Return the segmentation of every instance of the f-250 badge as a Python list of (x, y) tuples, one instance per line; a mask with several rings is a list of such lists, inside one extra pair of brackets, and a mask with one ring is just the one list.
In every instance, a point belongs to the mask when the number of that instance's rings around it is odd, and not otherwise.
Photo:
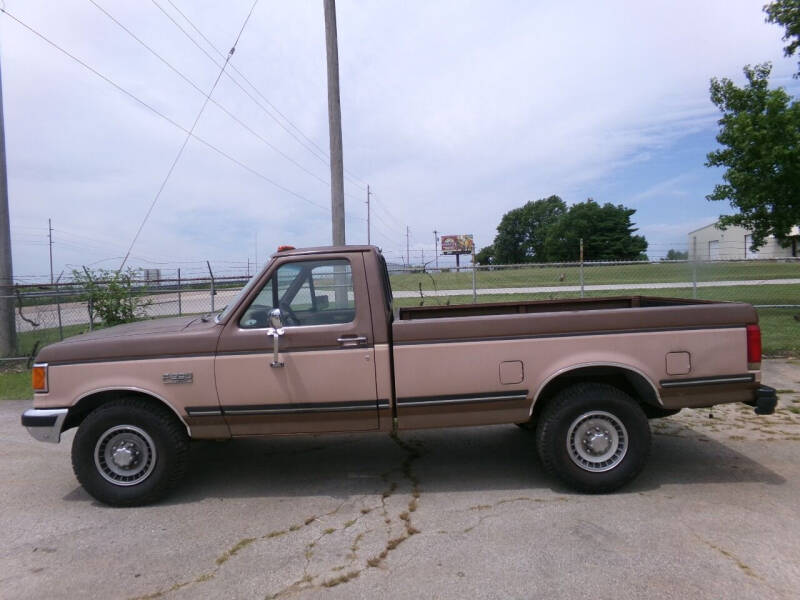
[(163, 383), (168, 384), (188, 384), (193, 382), (193, 375), (192, 371), (187, 373), (169, 373), (163, 374), (162, 379)]

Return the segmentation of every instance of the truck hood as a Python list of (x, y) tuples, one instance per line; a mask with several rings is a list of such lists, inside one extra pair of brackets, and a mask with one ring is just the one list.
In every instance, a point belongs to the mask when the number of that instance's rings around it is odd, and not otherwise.
[(38, 355), (36, 361), (40, 363), (56, 364), (141, 359), (169, 356), (191, 356), (215, 353), (218, 338), (224, 326), (211, 320), (205, 321), (196, 316), (148, 320), (111, 327), (75, 336), (43, 348)]

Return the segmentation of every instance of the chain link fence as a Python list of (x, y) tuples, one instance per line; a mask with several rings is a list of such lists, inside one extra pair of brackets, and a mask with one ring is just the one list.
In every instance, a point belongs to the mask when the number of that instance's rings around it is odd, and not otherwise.
[(775, 307), (800, 308), (800, 258), (783, 259), (691, 262), (687, 261), (548, 263), (531, 263), (516, 265), (492, 265), (438, 270), (389, 267), (395, 299), (401, 305), (430, 304), (558, 299), (596, 296), (646, 295), (748, 302), (760, 307)]
[[(757, 306), (761, 314), (796, 315), (800, 306), (800, 258), (693, 262), (685, 261), (556, 263), (482, 266), (453, 268), (407, 267), (389, 266), (395, 306), (436, 305), (630, 295), (661, 296), (747, 302)], [(15, 297), (19, 360), (30, 360), (43, 345), (105, 325), (93, 309), (91, 295), (73, 283), (17, 286)], [(140, 318), (157, 318), (184, 315), (201, 315), (220, 310), (232, 300), (247, 280), (246, 275), (210, 279), (164, 279), (134, 283), (132, 293), (140, 305)]]

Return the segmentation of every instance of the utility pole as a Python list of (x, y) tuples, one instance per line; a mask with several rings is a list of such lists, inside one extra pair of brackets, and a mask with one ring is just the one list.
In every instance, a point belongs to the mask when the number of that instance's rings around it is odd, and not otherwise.
[(10, 223), (8, 203), (8, 193), (5, 146), (4, 114), (2, 96), (2, 77), (0, 69), (0, 356), (9, 356), (16, 353), (17, 343), (13, 296), (13, 271), (10, 232)]
[(54, 282), (53, 267), (53, 251), (52, 249), (53, 245), (52, 234), (53, 230), (51, 224), (51, 220), (49, 217), (48, 222), (49, 246), (49, 253), (50, 275), (50, 280), (51, 286)]
[(410, 260), (410, 229), (408, 225), (407, 228), (406, 234), (407, 242), (407, 253), (406, 260), (407, 264), (410, 268), (411, 265)]
[(331, 189), (332, 241), (333, 245), (345, 245), (344, 185), (341, 116), (339, 81), (337, 28), (336, 21), (335, 0), (323, 0), (324, 8), (326, 39), (329, 128), (330, 152)]
[(366, 203), (367, 209), (367, 244), (370, 245), (370, 199), (371, 193), (369, 183), (367, 186), (367, 199)]
[(433, 231), (435, 238), (435, 267), (438, 271), (438, 232), (439, 231), (435, 230)]

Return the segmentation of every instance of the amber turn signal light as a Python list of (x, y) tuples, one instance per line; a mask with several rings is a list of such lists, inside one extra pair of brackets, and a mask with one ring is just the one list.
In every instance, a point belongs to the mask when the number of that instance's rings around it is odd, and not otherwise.
[(48, 391), (47, 386), (47, 365), (34, 365), (32, 372), (32, 385), (34, 392), (44, 393)]

